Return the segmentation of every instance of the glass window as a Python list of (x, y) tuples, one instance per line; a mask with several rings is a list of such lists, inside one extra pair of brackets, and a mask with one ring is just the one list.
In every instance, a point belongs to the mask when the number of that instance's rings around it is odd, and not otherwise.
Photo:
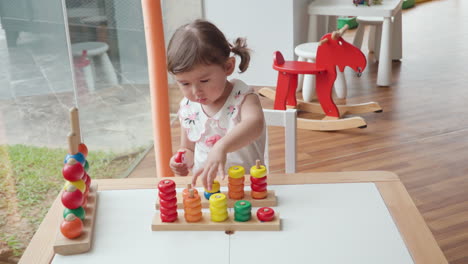
[[(71, 130), (69, 109), (78, 106), (81, 138), (89, 150), (87, 160), (89, 165), (88, 174), (94, 179), (132, 177), (139, 164), (153, 152), (153, 143), (150, 96), (141, 0), (63, 0), (65, 7), (58, 0), (0, 0), (0, 253), (0, 260), (17, 261), (65, 182), (61, 172), (64, 158), (67, 153), (67, 136)], [(162, 0), (166, 44), (177, 26), (202, 16), (201, 1), (176, 1)], [(170, 85), (171, 112), (176, 112), (180, 95), (174, 85)], [(149, 162), (154, 164), (154, 156)]]

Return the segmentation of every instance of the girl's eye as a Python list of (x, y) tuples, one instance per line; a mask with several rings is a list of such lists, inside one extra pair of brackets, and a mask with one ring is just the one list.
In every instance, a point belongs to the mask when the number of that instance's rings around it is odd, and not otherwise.
[(188, 84), (190, 83), (181, 83), (181, 85), (186, 86), (190, 85)]
[(200, 80), (200, 82), (205, 83), (206, 83), (210, 80), (208, 79), (204, 79), (206, 80)]

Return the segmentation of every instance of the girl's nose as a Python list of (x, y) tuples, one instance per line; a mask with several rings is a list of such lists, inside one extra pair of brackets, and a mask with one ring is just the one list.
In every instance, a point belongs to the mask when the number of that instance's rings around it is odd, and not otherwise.
[(192, 85), (192, 90), (194, 94), (196, 94), (201, 90), (199, 85), (195, 84)]

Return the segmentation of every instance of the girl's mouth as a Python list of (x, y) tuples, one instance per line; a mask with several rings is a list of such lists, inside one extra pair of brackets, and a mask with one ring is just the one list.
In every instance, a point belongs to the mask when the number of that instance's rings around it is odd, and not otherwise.
[(205, 98), (200, 98), (196, 100), (200, 103), (203, 103), (207, 101), (207, 99)]

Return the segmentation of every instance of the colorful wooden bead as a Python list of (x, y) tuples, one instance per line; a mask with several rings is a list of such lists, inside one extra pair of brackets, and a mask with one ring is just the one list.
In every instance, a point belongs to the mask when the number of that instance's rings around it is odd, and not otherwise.
[(79, 190), (73, 185), (69, 185), (62, 193), (61, 198), (62, 204), (67, 208), (71, 209), (75, 209), (81, 206), (83, 202), (83, 193)]
[(261, 221), (266, 222), (271, 221), (274, 219), (274, 215), (275, 213), (273, 209), (269, 207), (262, 207), (257, 210), (257, 218)]
[(83, 207), (79, 207), (75, 209), (64, 208), (63, 215), (64, 219), (65, 217), (66, 219), (67, 215), (72, 214), (79, 218), (80, 218), (83, 222), (86, 216), (86, 213)]
[(82, 179), (85, 183), (85, 184), (88, 188), (88, 190), (91, 184), (91, 177), (86, 173), (85, 173)]
[(216, 192), (217, 193), (212, 193), (205, 191), (204, 192), (204, 196), (206, 200), (209, 200), (210, 198), (213, 194), (220, 193), (220, 191)]
[(69, 181), (76, 181), (81, 179), (85, 173), (83, 165), (76, 160), (72, 158), (67, 161), (62, 169), (62, 174), (65, 179)]
[(174, 181), (169, 179), (164, 179), (159, 182), (158, 187), (159, 191), (164, 192), (170, 192), (174, 190), (176, 186)]
[(62, 234), (66, 237), (70, 239), (72, 239), (76, 238), (80, 236), (83, 230), (83, 223), (80, 218), (79, 218), (72, 214), (68, 214), (65, 218), (60, 227), (60, 230)]
[(205, 192), (212, 193), (216, 193), (220, 192), (220, 183), (216, 180), (214, 180), (212, 186), (211, 190), (209, 190), (205, 189)]
[(161, 207), (167, 207), (171, 208), (175, 206), (176, 204), (177, 206), (177, 199), (175, 196), (173, 199), (167, 200), (160, 199), (160, 201), (159, 202)]
[(161, 214), (170, 215), (175, 214), (173, 213), (177, 211), (177, 205), (176, 205), (172, 207), (160, 207), (160, 210)]
[(159, 191), (159, 198), (162, 200), (171, 200), (175, 198), (176, 196), (176, 190), (174, 190), (172, 191), (167, 193), (165, 192)]
[(263, 184), (267, 182), (267, 176), (265, 176), (261, 178), (256, 178), (251, 176), (250, 178), (251, 182), (251, 183), (258, 184)]
[(266, 182), (262, 184), (258, 184), (252, 183), (251, 185), (251, 189), (254, 191), (258, 192), (262, 192), (267, 190), (267, 184)]
[(84, 194), (87, 188), (86, 184), (81, 178), (80, 180), (71, 182), (72, 181), (66, 181), (63, 190), (64, 188), (64, 190), (68, 188), (68, 186), (72, 185), (74, 186), (80, 191)]
[(82, 153), (84, 156), (86, 158), (88, 154), (88, 150), (87, 146), (83, 143), (80, 143), (78, 147), (78, 152)]
[(183, 163), (185, 158), (185, 151), (181, 151), (177, 152), (175, 159), (174, 159), (176, 163)]
[(261, 178), (267, 175), (267, 170), (265, 166), (261, 165), (259, 160), (257, 160), (256, 163), (257, 163), (256, 165), (251, 167), (250, 171), (250, 175), (255, 178)]
[(245, 173), (245, 169), (241, 166), (231, 166), (228, 171), (228, 174), (230, 178), (240, 178), (244, 177)]
[(87, 172), (89, 169), (89, 163), (86, 159), (84, 166), (85, 171)]
[(251, 191), (251, 196), (252, 198), (257, 200), (261, 199), (265, 199), (268, 195), (268, 191), (266, 190), (262, 192), (259, 192)]
[(64, 160), (64, 163), (67, 163), (69, 159), (73, 158), (74, 159), (83, 165), (84, 165), (86, 160), (83, 154), (79, 152), (73, 155), (69, 154), (67, 154)]
[(162, 222), (173, 222), (177, 220), (178, 216), (177, 211), (175, 211), (175, 213), (170, 215), (166, 215), (162, 213), (160, 213), (160, 217)]

